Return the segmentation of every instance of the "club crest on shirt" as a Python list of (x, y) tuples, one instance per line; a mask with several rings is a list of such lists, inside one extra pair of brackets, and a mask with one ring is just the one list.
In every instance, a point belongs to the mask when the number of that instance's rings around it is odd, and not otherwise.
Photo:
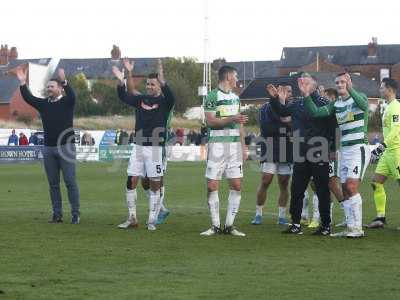
[(399, 122), (399, 115), (394, 115), (392, 116), (393, 120), (393, 123), (395, 123)]

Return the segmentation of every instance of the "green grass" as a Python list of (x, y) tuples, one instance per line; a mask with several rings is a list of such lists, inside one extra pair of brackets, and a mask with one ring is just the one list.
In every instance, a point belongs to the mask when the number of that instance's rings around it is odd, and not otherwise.
[[(263, 226), (248, 225), (255, 207), (255, 192), (260, 177), (255, 163), (247, 163), (241, 209), (235, 224), (248, 235), (244, 238), (221, 236), (206, 238), (199, 236), (199, 232), (209, 227), (209, 218), (205, 197), (204, 163), (170, 163), (166, 179), (167, 187), (166, 202), (173, 212), (167, 221), (155, 232), (148, 232), (144, 225), (147, 215), (147, 201), (139, 191), (139, 216), (142, 226), (137, 230), (120, 231), (115, 226), (126, 217), (124, 190), (126, 164), (81, 163), (78, 170), (82, 209), (82, 222), (80, 226), (69, 225), (69, 207), (64, 193), (65, 224), (47, 225), (50, 209), (47, 183), (40, 164), (24, 165), (1, 165), (0, 198), (0, 299), (379, 299), (400, 299), (399, 272), (400, 232), (395, 229), (400, 223), (399, 187), (391, 181), (387, 184), (389, 226), (386, 230), (367, 231), (368, 237), (358, 240), (334, 239), (309, 236), (309, 230), (302, 236), (285, 236), (279, 232), (283, 229), (276, 224), (276, 184), (272, 187)], [(361, 189), (364, 200), (364, 220), (368, 222), (374, 215), (374, 206), (368, 180), (371, 175), (371, 168)], [(227, 185), (223, 184), (221, 194), (222, 207), (226, 206)], [(337, 220), (342, 217), (336, 205)]]

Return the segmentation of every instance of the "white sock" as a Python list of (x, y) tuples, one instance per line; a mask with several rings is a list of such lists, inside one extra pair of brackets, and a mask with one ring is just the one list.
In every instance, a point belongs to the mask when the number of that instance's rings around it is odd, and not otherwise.
[(159, 207), (160, 203), (160, 190), (156, 190), (158, 191), (150, 191), (149, 204), (149, 213), (148, 224), (155, 224), (158, 216)]
[(160, 211), (162, 211), (163, 212), (168, 210), (164, 205), (165, 192), (165, 188), (166, 187), (162, 186), (160, 192)]
[(231, 190), (230, 189), (228, 200), (228, 205), (226, 219), (225, 225), (228, 227), (232, 226), (234, 222), (236, 215), (238, 212), (240, 205), (241, 195), (241, 191)]
[(214, 226), (220, 228), (220, 223), (219, 204), (219, 200), (218, 191), (213, 191), (208, 194), (208, 204), (211, 216), (212, 224)]
[(349, 198), (350, 204), (351, 204), (351, 208), (354, 220), (354, 228), (356, 228), (358, 230), (362, 230), (362, 199), (360, 194), (359, 193)]
[(331, 225), (333, 222), (333, 212), (334, 202), (332, 201), (331, 200), (330, 211)]
[(128, 217), (129, 219), (132, 215), (136, 220), (136, 204), (137, 194), (136, 189), (131, 190), (127, 189), (126, 192), (126, 199), (128, 210)]
[(319, 208), (319, 202), (318, 197), (314, 192), (313, 197), (313, 218), (312, 216), (313, 221), (318, 221), (318, 223), (320, 219)]
[(256, 205), (256, 215), (262, 216), (263, 209), (263, 205)]
[(343, 208), (345, 216), (346, 224), (347, 222), (347, 227), (350, 229), (354, 228), (354, 219), (351, 208), (351, 202), (349, 199), (345, 199), (342, 203), (343, 204)]
[[(344, 201), (340, 202), (339, 203), (341, 210), (343, 210), (343, 214), (345, 217), (344, 206), (343, 202)], [(345, 219), (346, 221), (346, 216)]]
[(283, 207), (279, 206), (278, 211), (279, 209), (278, 217), (281, 218), (286, 218), (286, 207)]
[(303, 202), (303, 206), (301, 216), (302, 219), (308, 219), (309, 215), (308, 208), (308, 201), (309, 195), (307, 189), (304, 194)]

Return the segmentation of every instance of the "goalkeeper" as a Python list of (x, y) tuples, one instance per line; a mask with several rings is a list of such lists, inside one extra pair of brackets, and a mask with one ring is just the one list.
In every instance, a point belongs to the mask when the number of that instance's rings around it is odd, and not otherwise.
[(381, 83), (380, 90), (381, 96), (386, 100), (388, 105), (383, 115), (383, 127), (384, 143), (376, 148), (372, 153), (372, 157), (379, 158), (379, 161), (372, 181), (372, 185), (374, 192), (374, 199), (378, 216), (366, 227), (371, 228), (383, 228), (386, 223), (385, 213), (386, 199), (384, 184), (388, 177), (391, 177), (397, 180), (400, 185), (400, 102), (396, 100), (396, 96), (398, 85), (395, 80), (388, 78), (384, 78)]

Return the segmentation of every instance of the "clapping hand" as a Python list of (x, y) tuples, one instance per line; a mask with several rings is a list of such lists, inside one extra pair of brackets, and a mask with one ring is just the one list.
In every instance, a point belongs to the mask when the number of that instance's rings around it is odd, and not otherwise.
[(134, 61), (131, 62), (128, 58), (124, 58), (123, 60), (123, 64), (125, 68), (128, 72), (132, 72), (134, 68)]
[(346, 87), (349, 92), (352, 88), (352, 81), (350, 76), (347, 72), (344, 76), (346, 83)]
[(165, 84), (164, 72), (163, 67), (162, 60), (160, 59), (158, 59), (158, 81), (160, 82), (161, 86), (164, 86)]
[(277, 98), (278, 96), (278, 91), (274, 85), (270, 84), (268, 84), (266, 88), (267, 91), (272, 98)]

